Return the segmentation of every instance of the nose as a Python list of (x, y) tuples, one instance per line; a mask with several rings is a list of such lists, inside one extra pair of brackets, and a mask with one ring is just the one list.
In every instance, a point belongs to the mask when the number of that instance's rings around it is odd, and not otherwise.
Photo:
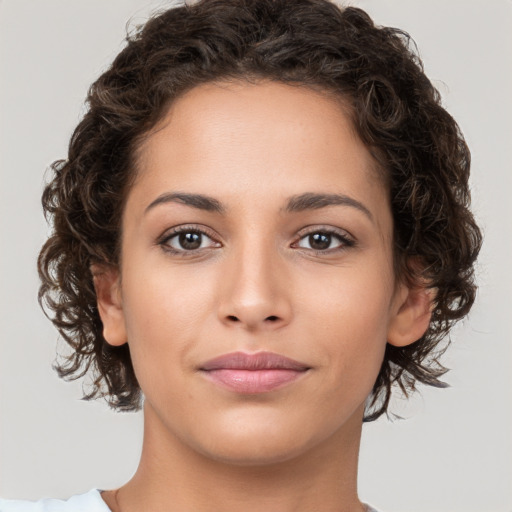
[(292, 317), (292, 307), (291, 302), (292, 288), (285, 261), (276, 251), (263, 248), (255, 249), (253, 244), (249, 244), (244, 248), (232, 253), (226, 261), (226, 270), (222, 277), (222, 295), (218, 304), (219, 320), (230, 327), (238, 326), (248, 331), (269, 331), (282, 328), (290, 322)]

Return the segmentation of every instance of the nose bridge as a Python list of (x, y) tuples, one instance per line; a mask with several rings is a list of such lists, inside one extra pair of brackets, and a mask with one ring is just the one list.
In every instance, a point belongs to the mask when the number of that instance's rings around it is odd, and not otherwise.
[(232, 246), (226, 262), (226, 272), (224, 278), (224, 295), (220, 301), (219, 313), (221, 320), (230, 324), (238, 324), (250, 330), (276, 328), (287, 324), (291, 317), (291, 306), (286, 279), (285, 262), (278, 250), (275, 241), (252, 232)]

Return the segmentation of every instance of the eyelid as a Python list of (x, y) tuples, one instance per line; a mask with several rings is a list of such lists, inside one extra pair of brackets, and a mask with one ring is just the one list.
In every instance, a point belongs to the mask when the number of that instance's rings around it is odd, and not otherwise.
[(206, 248), (201, 248), (189, 250), (180, 250), (167, 245), (167, 242), (176, 236), (184, 232), (193, 232), (200, 233), (214, 242), (213, 247), (217, 248), (222, 245), (217, 234), (205, 226), (194, 224), (186, 224), (173, 227), (168, 229), (156, 240), (156, 244), (162, 247), (163, 250), (173, 253), (186, 256), (196, 254)]
[(355, 241), (355, 237), (349, 233), (346, 229), (344, 229), (330, 225), (315, 224), (313, 225), (308, 225), (298, 231), (297, 236), (299, 237), (303, 237), (310, 234), (318, 232), (333, 234)]
[[(309, 226), (299, 231), (296, 241), (292, 243), (292, 247), (304, 250), (308, 252), (312, 252), (325, 255), (343, 251), (356, 245), (356, 241), (354, 237), (344, 229), (336, 228), (332, 226), (318, 225)], [(302, 239), (316, 233), (322, 233), (337, 237), (341, 241), (341, 246), (331, 249), (327, 249), (323, 250), (303, 248), (297, 245)]]
[[(161, 246), (163, 250), (177, 255), (190, 256), (197, 254), (208, 248), (217, 248), (222, 247), (218, 234), (206, 226), (194, 224), (183, 224), (167, 229), (156, 241), (157, 245)], [(298, 232), (295, 240), (290, 247), (321, 255), (331, 254), (343, 251), (356, 245), (356, 241), (354, 237), (344, 229), (322, 225), (311, 225), (303, 228)], [(183, 232), (193, 232), (200, 233), (208, 238), (213, 242), (212, 246), (189, 250), (183, 249), (177, 249), (167, 244), (171, 239)], [(321, 250), (310, 248), (304, 248), (297, 245), (302, 239), (316, 233), (321, 233), (336, 237), (340, 242), (340, 246), (330, 249)]]

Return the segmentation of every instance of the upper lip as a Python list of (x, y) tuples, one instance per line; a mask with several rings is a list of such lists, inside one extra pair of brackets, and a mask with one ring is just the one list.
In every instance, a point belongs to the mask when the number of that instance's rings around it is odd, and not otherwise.
[(208, 361), (201, 366), (200, 370), (209, 371), (223, 369), (255, 370), (278, 369), (282, 369), (298, 371), (304, 371), (310, 368), (307, 364), (302, 363), (281, 355), (269, 352), (260, 352), (250, 354), (242, 352), (235, 352), (220, 356)]

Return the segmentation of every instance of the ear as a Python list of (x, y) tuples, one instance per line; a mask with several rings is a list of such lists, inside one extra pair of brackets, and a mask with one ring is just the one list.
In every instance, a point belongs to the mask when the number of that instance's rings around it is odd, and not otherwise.
[(390, 322), (388, 329), (388, 343), (395, 346), (400, 347), (406, 346), (420, 339), (428, 329), (430, 323), (432, 310), (433, 301), (435, 297), (435, 290), (429, 288), (425, 285), (417, 285), (411, 288), (405, 284), (400, 284), (396, 294), (393, 308), (395, 310)]
[(103, 335), (105, 339), (110, 345), (119, 346), (127, 342), (127, 336), (122, 305), (119, 270), (112, 266), (98, 264), (94, 264), (90, 266), (97, 298), (97, 303), (99, 314), (103, 324)]

